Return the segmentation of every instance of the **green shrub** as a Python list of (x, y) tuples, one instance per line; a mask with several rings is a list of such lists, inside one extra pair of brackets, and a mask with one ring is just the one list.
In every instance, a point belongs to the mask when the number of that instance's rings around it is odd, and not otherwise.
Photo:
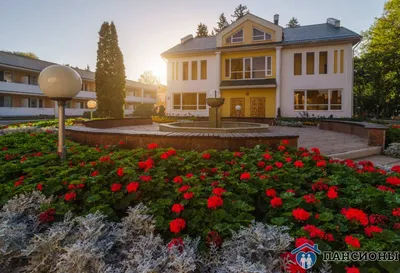
[(147, 118), (151, 118), (151, 117), (154, 113), (154, 109), (153, 105), (149, 104), (141, 104), (137, 105), (133, 113), (133, 116), (138, 117)]
[(400, 125), (392, 125), (386, 132), (386, 145), (388, 145), (392, 143), (400, 143)]

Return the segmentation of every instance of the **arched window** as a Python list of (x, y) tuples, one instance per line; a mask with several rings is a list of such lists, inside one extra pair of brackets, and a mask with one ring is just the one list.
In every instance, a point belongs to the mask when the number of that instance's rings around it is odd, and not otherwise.
[(253, 28), (253, 40), (257, 41), (266, 40), (271, 40), (271, 35), (268, 33), (262, 31), (256, 28)]
[(243, 29), (240, 30), (231, 36), (226, 39), (226, 43), (236, 43), (243, 42)]

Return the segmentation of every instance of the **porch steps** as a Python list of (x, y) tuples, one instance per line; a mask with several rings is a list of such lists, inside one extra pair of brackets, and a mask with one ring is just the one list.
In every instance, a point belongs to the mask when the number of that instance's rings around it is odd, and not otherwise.
[(328, 156), (335, 159), (355, 159), (362, 158), (375, 155), (380, 155), (382, 152), (382, 147), (376, 146), (378, 147), (370, 147), (357, 150), (349, 151), (341, 153), (326, 155)]

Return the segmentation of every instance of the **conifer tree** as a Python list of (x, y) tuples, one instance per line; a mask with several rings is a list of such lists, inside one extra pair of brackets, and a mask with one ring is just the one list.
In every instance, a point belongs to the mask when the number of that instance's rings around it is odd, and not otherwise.
[(196, 34), (196, 37), (205, 37), (209, 36), (208, 31), (208, 29), (206, 25), (202, 23), (201, 22), (198, 26)]
[(214, 26), (214, 31), (217, 33), (221, 31), (223, 29), (228, 25), (229, 25), (229, 24), (226, 17), (225, 17), (224, 13), (220, 13), (222, 14), (219, 17), (219, 22), (218, 20), (216, 29)]
[(300, 25), (298, 22), (297, 18), (293, 17), (292, 17), (286, 26), (289, 28), (293, 28), (301, 26)]
[(231, 15), (234, 19), (234, 20), (231, 21), (234, 22), (238, 20), (244, 16), (248, 13), (249, 13), (249, 10), (248, 10), (246, 5), (243, 5), (241, 4), (235, 8), (234, 13), (235, 14)]

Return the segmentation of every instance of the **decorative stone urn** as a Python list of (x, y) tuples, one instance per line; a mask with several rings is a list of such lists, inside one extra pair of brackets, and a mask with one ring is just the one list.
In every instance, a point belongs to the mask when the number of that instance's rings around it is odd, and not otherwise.
[(209, 105), (210, 106), (209, 111), (209, 119), (210, 127), (213, 128), (221, 128), (222, 126), (220, 109), (218, 108), (224, 104), (225, 98), (208, 98), (206, 99), (207, 105)]

